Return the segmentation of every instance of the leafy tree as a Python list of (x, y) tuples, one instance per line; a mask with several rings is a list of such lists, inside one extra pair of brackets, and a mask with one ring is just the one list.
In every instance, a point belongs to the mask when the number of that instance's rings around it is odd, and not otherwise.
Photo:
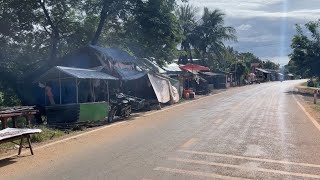
[[(294, 71), (294, 73), (310, 77), (315, 76), (320, 77), (320, 20), (316, 21), (312, 21), (308, 23), (304, 26), (307, 32), (306, 33), (300, 25), (296, 25), (297, 34), (292, 38), (291, 48), (293, 49), (292, 53), (289, 56), (291, 60), (288, 65), (290, 69)], [(306, 34), (310, 32), (310, 35)]]
[[(224, 25), (224, 20), (225, 14), (220, 11), (221, 10), (216, 9), (210, 12), (208, 8), (204, 8), (204, 13), (200, 21), (198, 21), (197, 25), (192, 32), (191, 41), (192, 46), (195, 48), (196, 52), (200, 54), (203, 60), (209, 56), (214, 57), (220, 60), (223, 58), (223, 53), (225, 48), (224, 41), (236, 41), (235, 29), (233, 27), (229, 27)], [(217, 62), (221, 63), (220, 61)]]
[(124, 47), (129, 50), (135, 55), (139, 57), (153, 57), (157, 59), (160, 64), (165, 61), (171, 61), (176, 54), (176, 47), (181, 39), (181, 30), (179, 26), (178, 21), (176, 17), (173, 12), (174, 8), (174, 1), (160, 0), (155, 0), (153, 1), (142, 1), (137, 4), (135, 8), (132, 12), (132, 16), (128, 17), (127, 21), (119, 28), (120, 31), (112, 33), (111, 41), (116, 45)]
[(266, 61), (265, 60), (262, 64), (262, 67), (265, 69), (278, 70), (280, 67), (280, 65), (273, 62), (269, 60)]
[(181, 44), (181, 49), (182, 49), (189, 54), (189, 57), (192, 62), (191, 38), (193, 29), (195, 28), (196, 24), (196, 20), (195, 16), (198, 9), (188, 4), (183, 4), (176, 9), (176, 14), (183, 32), (183, 36)]

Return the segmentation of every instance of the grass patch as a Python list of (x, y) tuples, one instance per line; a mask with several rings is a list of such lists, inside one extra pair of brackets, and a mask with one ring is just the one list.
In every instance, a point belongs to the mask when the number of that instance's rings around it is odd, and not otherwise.
[[(31, 135), (31, 142), (43, 142), (56, 138), (63, 136), (65, 133), (62, 131), (54, 129), (51, 129), (44, 126), (40, 126), (42, 127), (36, 127), (42, 130), (42, 132), (38, 134)], [(8, 152), (10, 150), (19, 148), (18, 147), (18, 146), (12, 143), (3, 143), (5, 144), (0, 144), (0, 153)], [(14, 141), (14, 142), (19, 144), (19, 139), (18, 141)], [(25, 141), (24, 143), (26, 143)]]
[(56, 129), (52, 129), (45, 127), (40, 127), (38, 128), (42, 130), (42, 132), (41, 133), (32, 135), (31, 138), (31, 142), (41, 142), (53, 139), (54, 138), (60, 137), (64, 135), (65, 133), (62, 131)]
[(305, 82), (301, 85), (307, 87), (308, 87), (308, 82)]

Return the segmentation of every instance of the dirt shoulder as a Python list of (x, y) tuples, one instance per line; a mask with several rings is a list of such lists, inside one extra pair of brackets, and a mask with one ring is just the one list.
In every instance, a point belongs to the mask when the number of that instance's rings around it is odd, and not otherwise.
[[(69, 131), (64, 134), (60, 134), (59, 137), (54, 137), (47, 140), (45, 140), (41, 142), (33, 142), (32, 145), (33, 148), (37, 148), (49, 144), (56, 142), (63, 141), (63, 140), (71, 138), (78, 135), (88, 133), (86, 132), (94, 131), (101, 128), (112, 125), (113, 124), (107, 124), (105, 125), (88, 128), (83, 129), (80, 131)], [(1, 159), (16, 155), (18, 151), (18, 146), (10, 143), (5, 143), (7, 144), (0, 144), (0, 159)], [(220, 93), (226, 91), (225, 89), (221, 90), (216, 90), (211, 93), (212, 94), (206, 95), (197, 95), (195, 99), (191, 100), (183, 100), (176, 104), (168, 106), (164, 106), (163, 105), (162, 110), (173, 108), (176, 106), (192, 102), (195, 100), (200, 99)], [(128, 121), (133, 120), (146, 115), (155, 113), (159, 110), (152, 110), (145, 112), (133, 113), (130, 118), (125, 121)], [(26, 153), (29, 150), (25, 150)], [(54, 131), (54, 129), (51, 130)], [(122, 121), (117, 121), (120, 122)]]
[(314, 104), (314, 102), (313, 91), (317, 89), (318, 88), (313, 88), (302, 86), (297, 86), (296, 88), (297, 90), (295, 94), (296, 94), (296, 96), (300, 102), (305, 108), (312, 117), (315, 118), (320, 124), (320, 100), (318, 95), (318, 99), (317, 104)]

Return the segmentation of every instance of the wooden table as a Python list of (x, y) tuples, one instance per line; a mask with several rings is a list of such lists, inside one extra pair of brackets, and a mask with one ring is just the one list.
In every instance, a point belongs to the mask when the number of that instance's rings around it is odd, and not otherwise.
[[(32, 155), (34, 154), (32, 148), (30, 139), (32, 134), (41, 133), (41, 129), (28, 129), (10, 128), (6, 128), (8, 129), (0, 130), (0, 144), (10, 142), (15, 144), (19, 146), (19, 148), (18, 155), (22, 154), (21, 153), (22, 148), (29, 148)], [(24, 143), (24, 139), (26, 139), (28, 144), (28, 146), (24, 146), (23, 141)], [(21, 140), (20, 141), (19, 143), (14, 142), (17, 140)]]
[(0, 114), (0, 118), (2, 125), (2, 129), (4, 129), (8, 127), (8, 119), (12, 118), (12, 127), (16, 128), (17, 126), (16, 121), (18, 117), (25, 117), (27, 126), (31, 127), (31, 121), (33, 117), (38, 111), (36, 110), (26, 110), (28, 111), (18, 112), (14, 112), (10, 113)]

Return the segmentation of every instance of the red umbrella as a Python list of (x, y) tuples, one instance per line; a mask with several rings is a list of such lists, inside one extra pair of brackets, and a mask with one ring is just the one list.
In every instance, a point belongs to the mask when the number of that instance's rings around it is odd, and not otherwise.
[(180, 69), (188, 71), (209, 71), (211, 70), (207, 67), (195, 64), (188, 64), (180, 66)]

